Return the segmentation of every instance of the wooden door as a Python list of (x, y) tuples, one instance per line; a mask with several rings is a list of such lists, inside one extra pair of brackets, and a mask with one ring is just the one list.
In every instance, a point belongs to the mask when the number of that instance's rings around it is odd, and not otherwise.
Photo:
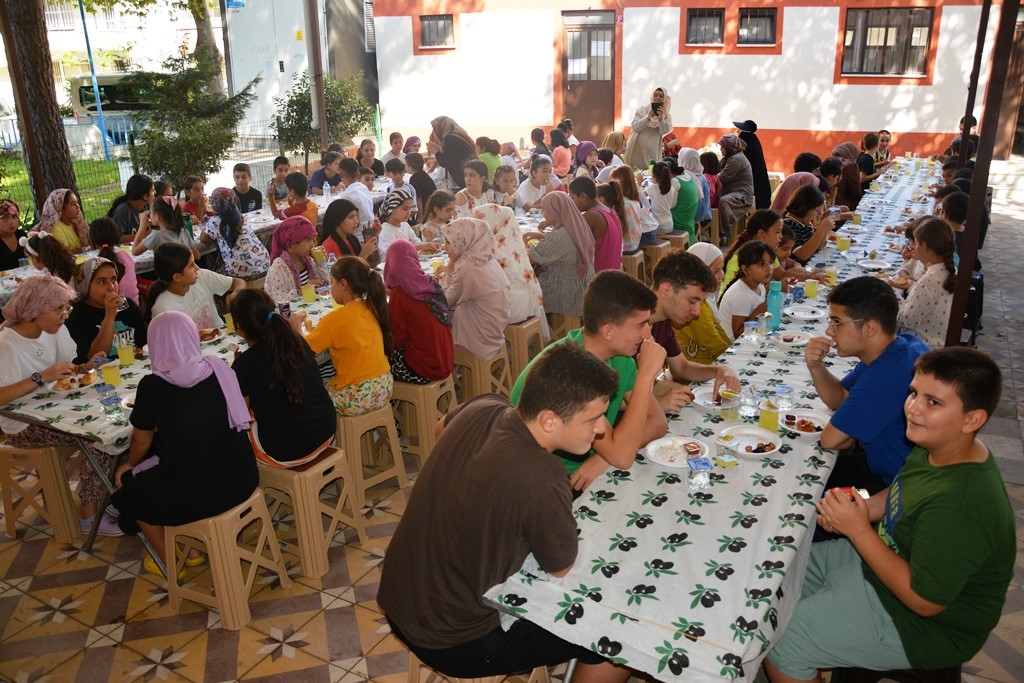
[(613, 12), (563, 13), (562, 98), (563, 117), (572, 119), (574, 126), (574, 134), (578, 140), (592, 140), (599, 146), (607, 134), (614, 129), (614, 52), (615, 29)]

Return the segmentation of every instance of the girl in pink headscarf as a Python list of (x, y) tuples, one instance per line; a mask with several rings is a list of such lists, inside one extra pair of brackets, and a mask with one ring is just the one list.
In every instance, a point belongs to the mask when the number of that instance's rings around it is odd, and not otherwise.
[[(57, 277), (42, 274), (26, 278), (3, 309), (5, 323), (0, 332), (0, 405), (5, 405), (17, 399), (47, 388), (54, 382), (70, 377), (74, 372), (73, 360), (76, 355), (76, 344), (65, 325), (76, 291)], [(3, 417), (0, 425), (10, 445), (22, 448), (78, 448), (78, 443), (72, 434)], [(87, 460), (80, 465), (79, 497), (82, 530), (88, 533), (104, 486)], [(104, 515), (98, 528), (99, 535), (121, 536), (116, 521), (108, 515)], [(112, 464), (112, 456), (95, 450), (99, 465), (108, 471)]]
[(384, 283), (391, 290), (388, 302), (395, 348), (390, 359), (392, 375), (396, 381), (418, 384), (425, 384), (448, 377), (454, 369), (454, 355), (451, 312), (441, 285), (422, 270), (415, 245), (405, 240), (398, 240), (390, 247), (384, 271)]
[(550, 192), (538, 202), (544, 213), (544, 224), (556, 227), (529, 250), (530, 261), (538, 267), (538, 277), (543, 293), (545, 311), (578, 316), (582, 314), (583, 296), (587, 286), (594, 273), (595, 240), (592, 233), (579, 211), (568, 194), (560, 192)]
[[(111, 499), (120, 512), (118, 521), (123, 532), (130, 534), (143, 533), (166, 564), (172, 557), (164, 543), (164, 528), (218, 515), (248, 499), (257, 486), (259, 475), (247, 432), (251, 418), (236, 377), (222, 358), (202, 355), (196, 325), (185, 313), (173, 311), (157, 315), (151, 322), (149, 344), (153, 373), (140, 379), (130, 421), (134, 429), (127, 460), (115, 470), (116, 491)], [(151, 452), (158, 454), (158, 462), (148, 467), (136, 469)], [(143, 566), (152, 573), (160, 573), (148, 554)], [(202, 562), (197, 552), (182, 568)]]
[(43, 205), (39, 224), (34, 229), (39, 232), (51, 234), (73, 253), (80, 252), (84, 247), (89, 245), (88, 234), (88, 229), (81, 211), (80, 202), (76, 194), (68, 189), (57, 189), (50, 193)]
[(859, 147), (854, 142), (845, 142), (835, 147), (832, 151), (832, 156), (838, 158), (842, 164), (842, 171), (836, 188), (835, 204), (845, 206), (851, 211), (855, 210), (863, 194), (860, 176), (860, 170), (856, 163), (857, 158), (860, 153)]
[(770, 209), (778, 213), (782, 213), (785, 211), (790, 199), (797, 190), (806, 185), (810, 184), (817, 187), (819, 183), (819, 179), (816, 175), (806, 172), (798, 172), (790, 175), (781, 183), (771, 204)]
[(496, 239), (489, 225), (483, 220), (472, 218), (460, 218), (442, 227), (442, 234), (446, 241), (450, 261), (441, 279), (441, 284), (452, 312), (454, 342), (457, 347), (468, 350), (482, 360), (489, 360), (505, 347), (504, 331), (511, 318), (511, 288), (508, 278), (495, 258), (497, 247)]
[(318, 287), (328, 284), (329, 276), (325, 269), (316, 265), (310, 255), (316, 244), (317, 235), (315, 227), (304, 216), (293, 216), (283, 221), (275, 228), (272, 239), (270, 257), (272, 262), (266, 276), (264, 288), (276, 303), (282, 303), (298, 296), (303, 285), (310, 283)]

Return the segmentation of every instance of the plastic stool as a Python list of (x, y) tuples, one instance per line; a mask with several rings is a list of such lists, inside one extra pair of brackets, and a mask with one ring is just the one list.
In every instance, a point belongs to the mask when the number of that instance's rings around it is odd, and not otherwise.
[(558, 313), (548, 312), (547, 316), (551, 333), (551, 340), (555, 341), (565, 336), (570, 331), (582, 327), (582, 317), (575, 315), (567, 315)]
[(656, 266), (659, 261), (671, 251), (671, 245), (666, 241), (660, 241), (653, 245), (646, 245), (641, 248), (644, 254), (645, 266), (647, 281), (653, 283), (653, 273)]
[(481, 394), (496, 393), (508, 398), (511, 393), (512, 384), (509, 357), (503, 345), (498, 354), (483, 361), (467, 350), (455, 348), (454, 363), (459, 375), (456, 380), (456, 388), (460, 391), (463, 402)]
[[(425, 664), (413, 653), (409, 651), (409, 660), (408, 683), (436, 683), (440, 681), (447, 681), (451, 683), (500, 683), (504, 681), (523, 683), (550, 683), (547, 667), (539, 666), (530, 671), (528, 675), (524, 672), (520, 674), (507, 674), (476, 678), (463, 678), (446, 676), (432, 669)], [(422, 677), (426, 672), (426, 678)]]
[(678, 234), (673, 234), (665, 235), (664, 237), (669, 243), (671, 245), (671, 249), (681, 249), (685, 251), (689, 245), (689, 234), (685, 232)]
[[(53, 531), (55, 541), (59, 543), (70, 543), (80, 537), (80, 516), (68, 483), (68, 477), (65, 464), (75, 449), (54, 447), (33, 449), (19, 448), (6, 444), (0, 445), (0, 485), (2, 492), (6, 534), (9, 538), (16, 538), (16, 523), (26, 509), (34, 510), (49, 523)], [(34, 470), (36, 478), (31, 487), (14, 479), (11, 468)]]
[[(348, 456), (347, 460), (349, 469), (352, 495), (360, 512), (365, 503), (367, 490), (388, 479), (395, 478), (399, 487), (404, 489), (408, 484), (395, 424), (395, 416), (389, 403), (382, 408), (359, 416), (337, 416), (337, 443)], [(375, 469), (375, 473), (367, 478), (363, 467)], [(386, 464), (385, 447), (389, 450), (390, 464)]]
[(636, 278), (649, 285), (646, 272), (644, 268), (644, 255), (643, 251), (638, 251), (633, 254), (623, 255), (621, 261), (621, 269), (628, 274)]
[(505, 338), (510, 348), (510, 360), (512, 377), (518, 378), (530, 360), (540, 353), (544, 347), (541, 324), (538, 317), (529, 317), (525, 321), (508, 325), (505, 330)]
[[(442, 380), (423, 385), (394, 381), (393, 396), (395, 416), (402, 425), (403, 433), (409, 440), (406, 450), (419, 458), (421, 468), (432, 450), (436, 440), (434, 434), (436, 424), (450, 410), (457, 405), (454, 378), (450, 376)], [(414, 437), (417, 443), (412, 443)]]
[[(219, 515), (178, 526), (165, 526), (165, 546), (175, 557), (174, 567), (168, 567), (168, 603), (172, 613), (178, 613), (180, 600), (184, 598), (218, 609), (223, 627), (230, 630), (240, 630), (251, 620), (248, 600), (260, 566), (277, 574), (284, 588), (290, 587), (291, 581), (287, 574), (262, 491), (258, 486), (249, 499)], [(196, 541), (203, 543), (209, 558), (214, 594), (210, 595), (179, 586), (177, 576), (184, 568), (189, 549), (197, 548)], [(240, 544), (240, 535), (253, 522), (259, 522), (260, 527), (254, 549)], [(184, 551), (179, 554), (174, 551), (179, 538), (183, 538)], [(243, 562), (248, 572), (243, 575)]]
[[(295, 544), (281, 542), (300, 558), (303, 575), (312, 578), (322, 577), (328, 570), (328, 549), (340, 523), (356, 530), (362, 543), (368, 541), (363, 519), (352, 495), (349, 471), (344, 451), (329, 446), (319, 458), (303, 466), (292, 468), (259, 467), (261, 487), (265, 496), (271, 500), (267, 509), (272, 520), (283, 504), (290, 506), (294, 513), (297, 538)], [(336, 482), (340, 493), (335, 501), (321, 499), (324, 489)], [(346, 502), (351, 510), (350, 514), (345, 512)]]

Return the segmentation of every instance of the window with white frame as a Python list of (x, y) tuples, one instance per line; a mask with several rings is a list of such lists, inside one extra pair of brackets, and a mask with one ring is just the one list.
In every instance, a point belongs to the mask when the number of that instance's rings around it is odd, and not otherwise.
[(721, 45), (724, 41), (724, 9), (687, 9), (686, 41), (687, 45)]
[(934, 8), (875, 8), (871, 9), (847, 9), (842, 62), (842, 73), (852, 75), (909, 76), (922, 76), (927, 74), (927, 57), (931, 36), (931, 30)]
[(444, 14), (442, 15), (429, 15), (420, 17), (421, 38), (419, 47), (426, 48), (446, 48), (455, 46), (454, 27), (454, 18), (452, 14)]
[(737, 40), (738, 45), (774, 45), (776, 41), (776, 28), (777, 10), (773, 8), (761, 9), (762, 8), (752, 9), (740, 8), (739, 13), (739, 20)]
[(72, 3), (67, 0), (48, 0), (45, 4), (45, 22), (48, 29), (52, 31), (72, 30), (76, 29), (79, 12), (77, 5)]
[(364, 0), (363, 5), (365, 52), (376, 52), (375, 29), (373, 4), (372, 0)]

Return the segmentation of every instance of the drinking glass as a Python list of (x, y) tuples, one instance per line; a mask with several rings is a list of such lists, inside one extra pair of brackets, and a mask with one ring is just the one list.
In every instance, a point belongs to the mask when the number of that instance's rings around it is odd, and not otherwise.
[(739, 416), (746, 418), (752, 418), (757, 416), (758, 412), (758, 406), (760, 399), (758, 392), (751, 386), (744, 389), (741, 393), (740, 399)]
[(104, 383), (116, 387), (120, 386), (121, 381), (120, 368), (120, 361), (113, 362), (113, 361), (101, 366), (101, 372)]
[(778, 431), (779, 425), (779, 407), (774, 403), (770, 401), (765, 401), (759, 404), (760, 411), (759, 418), (759, 426), (763, 429), (772, 432)]
[(836, 246), (837, 250), (841, 253), (845, 252), (849, 249), (851, 245), (851, 241), (850, 237), (846, 235), (841, 234), (837, 236), (836, 242)]
[(761, 323), (757, 320), (745, 321), (741, 338), (753, 344), (759, 344), (760, 340), (760, 335)]
[(131, 365), (135, 362), (134, 349), (132, 345), (119, 344), (117, 347), (117, 353), (120, 367), (126, 367)]

